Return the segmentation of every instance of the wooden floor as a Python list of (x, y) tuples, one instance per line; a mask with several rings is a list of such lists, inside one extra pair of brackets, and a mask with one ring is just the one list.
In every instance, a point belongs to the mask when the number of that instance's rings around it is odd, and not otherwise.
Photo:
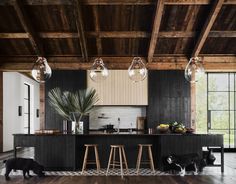
[[(225, 172), (221, 175), (220, 168), (212, 168), (210, 167), (204, 168), (204, 175), (198, 175), (196, 176), (192, 175), (188, 175), (183, 177), (179, 176), (125, 176), (123, 180), (118, 176), (58, 176), (47, 176), (43, 178), (33, 177), (29, 179), (24, 180), (22, 176), (11, 176), (11, 181), (5, 181), (5, 178), (2, 176), (0, 176), (0, 184), (19, 184), (23, 183), (28, 184), (49, 184), (47, 183), (54, 184), (72, 184), (76, 183), (83, 184), (143, 184), (141, 183), (148, 184), (181, 184), (236, 184), (236, 153), (225, 153)], [(18, 150), (18, 155), (21, 157), (32, 157), (33, 153), (32, 149)], [(0, 154), (0, 168), (4, 167), (2, 160), (10, 158), (14, 155), (10, 152), (8, 153)], [(218, 159), (219, 154), (215, 154)]]
[(90, 177), (82, 176), (65, 176), (57, 177), (53, 176), (53, 177), (48, 176), (44, 178), (40, 178), (34, 177), (30, 179), (26, 180), (19, 176), (12, 177), (11, 181), (5, 181), (4, 177), (0, 176), (0, 183), (3, 184), (20, 184), (24, 183), (31, 184), (39, 184), (37, 183), (44, 184), (73, 184), (77, 183), (82, 184), (157, 184), (211, 184), (234, 184), (236, 183), (236, 179), (234, 176), (230, 177), (226, 176), (187, 176), (183, 177), (179, 176), (136, 176), (124, 177), (124, 179), (121, 179), (121, 177), (115, 176), (94, 176)]

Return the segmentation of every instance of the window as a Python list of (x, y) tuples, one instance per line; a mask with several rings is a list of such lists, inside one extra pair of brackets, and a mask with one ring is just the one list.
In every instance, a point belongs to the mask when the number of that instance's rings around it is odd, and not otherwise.
[(196, 105), (197, 113), (197, 132), (204, 133), (217, 133), (224, 134), (224, 148), (236, 148), (236, 136), (235, 138), (236, 131), (235, 127), (236, 123), (236, 73), (207, 73), (202, 79), (201, 81), (197, 83), (196, 88), (196, 101), (197, 107)]
[(24, 109), (23, 113), (24, 125), (24, 133), (26, 133), (30, 134), (30, 85), (27, 85), (29, 84), (24, 83), (24, 106), (23, 110)]

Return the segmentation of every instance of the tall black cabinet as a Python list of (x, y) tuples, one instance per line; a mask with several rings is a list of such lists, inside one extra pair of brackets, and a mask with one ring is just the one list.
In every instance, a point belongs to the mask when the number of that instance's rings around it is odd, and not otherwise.
[(190, 87), (190, 83), (184, 79), (184, 71), (149, 71), (148, 88), (148, 102), (147, 113), (148, 127), (152, 128), (156, 127), (159, 123), (167, 123), (175, 121), (184, 123), (186, 126), (190, 126), (191, 106)]

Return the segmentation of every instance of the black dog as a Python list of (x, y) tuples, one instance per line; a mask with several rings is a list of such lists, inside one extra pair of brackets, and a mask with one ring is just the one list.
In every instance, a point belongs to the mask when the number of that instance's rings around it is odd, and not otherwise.
[(44, 171), (43, 173), (44, 168), (43, 166), (39, 164), (35, 161), (33, 159), (19, 158), (14, 158), (6, 160), (2, 161), (5, 163), (6, 168), (5, 179), (8, 180), (10, 179), (9, 174), (11, 171), (12, 170), (22, 170), (23, 172), (24, 179), (26, 179), (26, 172), (29, 178), (30, 177), (31, 177), (29, 173), (30, 169), (31, 170), (40, 177), (44, 176)]
[(180, 175), (182, 176), (186, 175), (185, 174), (186, 167), (193, 166), (194, 174), (196, 174), (199, 172), (197, 171), (202, 171), (202, 169), (205, 165), (204, 162), (205, 161), (200, 159), (198, 154), (192, 153), (191, 154), (179, 155), (171, 155), (166, 158), (166, 160), (168, 164), (176, 166), (180, 168)]

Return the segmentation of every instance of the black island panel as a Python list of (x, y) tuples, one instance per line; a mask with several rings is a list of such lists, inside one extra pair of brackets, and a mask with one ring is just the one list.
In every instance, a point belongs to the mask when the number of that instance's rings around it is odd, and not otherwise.
[[(171, 154), (179, 155), (193, 153), (198, 153), (202, 159), (202, 147), (220, 147), (222, 151), (222, 164), (223, 162), (223, 135), (219, 134), (187, 134), (183, 135), (179, 134), (96, 134), (86, 134), (68, 135), (64, 134), (54, 135), (14, 134), (14, 147), (35, 147), (35, 158), (40, 164), (44, 165), (47, 170), (80, 170), (82, 167), (85, 149), (84, 144), (98, 144), (98, 148), (101, 165), (102, 168), (106, 169), (110, 151), (110, 145), (115, 144), (124, 144), (129, 168), (135, 168), (138, 151), (138, 144), (152, 144), (152, 149), (155, 167), (160, 170), (164, 170), (164, 159)], [(91, 155), (94, 159), (94, 151), (91, 149)], [(223, 170), (223, 164), (222, 166), (222, 172)]]

